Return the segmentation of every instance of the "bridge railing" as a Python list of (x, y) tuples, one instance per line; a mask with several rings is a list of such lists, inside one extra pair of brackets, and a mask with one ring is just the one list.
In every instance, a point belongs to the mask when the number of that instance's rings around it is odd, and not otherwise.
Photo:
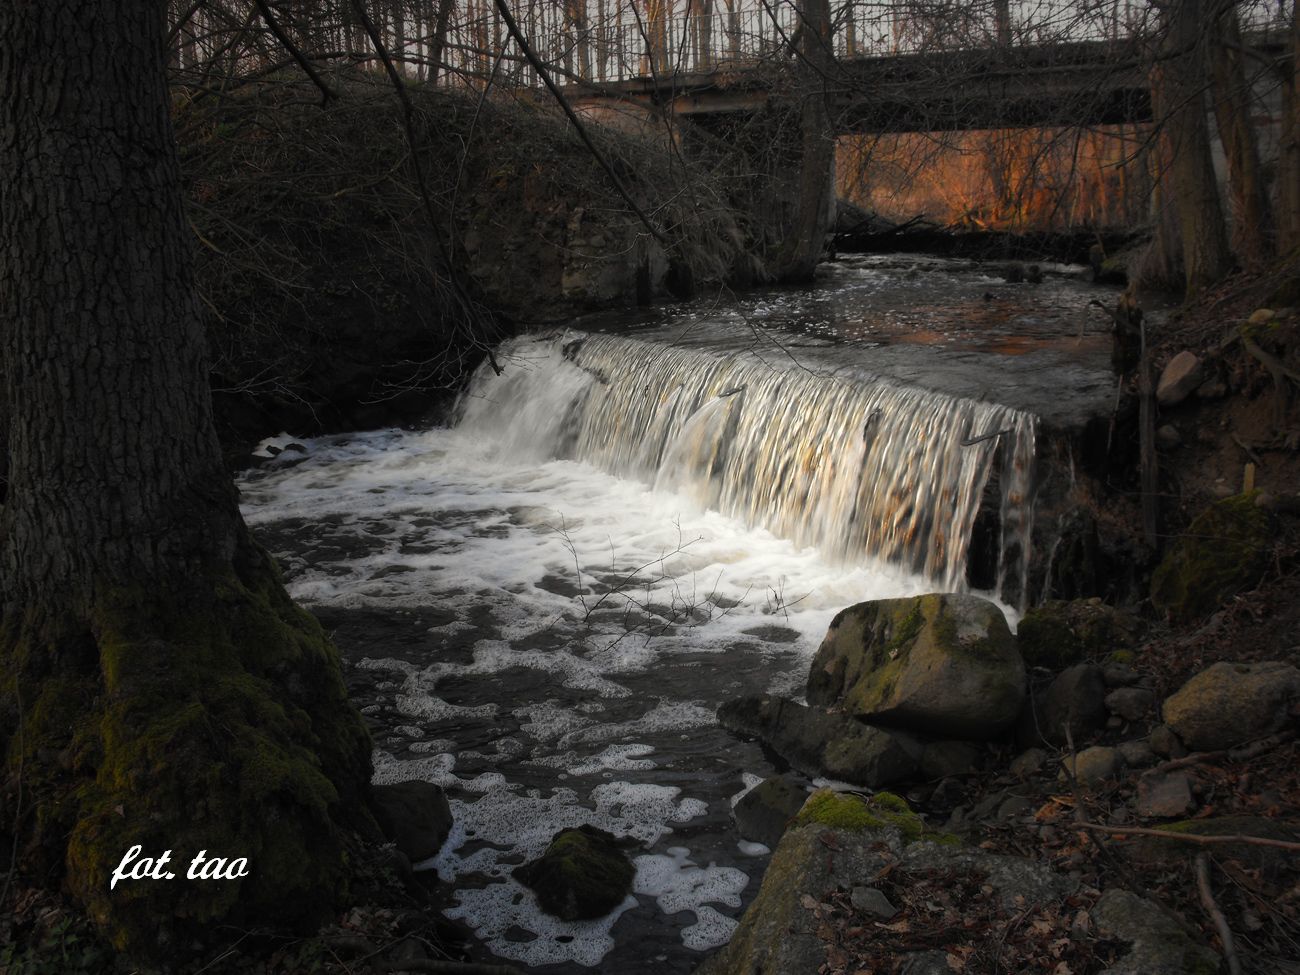
[[(522, 0), (511, 5), (534, 50), (565, 80), (604, 83), (708, 72), (790, 56), (802, 22), (796, 0)], [(976, 0), (964, 4), (947, 0), (832, 0), (832, 43), (835, 55), (841, 59), (1089, 41), (1121, 41), (1153, 35), (1159, 27), (1156, 9), (1146, 0)], [(451, 25), (444, 57), (451, 69), (444, 79), (481, 77), (496, 67), (497, 80), (509, 84), (538, 84), (535, 74), (518, 56), (499, 62), (496, 56), (505, 45), (505, 32), (489, 0), (463, 0), (460, 18)], [(1246, 0), (1237, 8), (1247, 30), (1284, 24), (1290, 4), (1280, 0)]]

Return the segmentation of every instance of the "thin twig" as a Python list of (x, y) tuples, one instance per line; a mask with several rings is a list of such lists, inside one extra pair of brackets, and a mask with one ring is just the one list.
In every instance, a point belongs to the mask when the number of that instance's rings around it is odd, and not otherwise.
[(1219, 934), (1230, 975), (1241, 975), (1241, 967), (1235, 948), (1231, 929), (1225, 916), (1215, 900), (1210, 886), (1209, 873), (1208, 854), (1202, 852), (1196, 858), (1196, 875), (1201, 904), (1212, 919)]
[(1076, 824), (1081, 828), (1117, 835), (1138, 835), (1191, 843), (1199, 845), (1240, 844), (1280, 849), (1293, 852), (1300, 852), (1300, 842), (1295, 842), (1241, 834), (1223, 835), (1205, 835), (1129, 826), (1111, 826), (1088, 822), (1081, 822)]

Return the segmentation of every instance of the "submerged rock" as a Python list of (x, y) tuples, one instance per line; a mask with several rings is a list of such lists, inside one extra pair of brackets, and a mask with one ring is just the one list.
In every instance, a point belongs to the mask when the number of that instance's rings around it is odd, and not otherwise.
[(1165, 724), (1191, 749), (1202, 750), (1227, 748), (1279, 731), (1289, 719), (1293, 710), (1300, 702), (1300, 670), (1283, 662), (1273, 661), (1252, 664), (1219, 662), (1194, 676), (1164, 702), (1163, 713)]
[(806, 800), (808, 793), (799, 783), (786, 776), (774, 776), (765, 780), (747, 793), (738, 801), (733, 811), (739, 835), (743, 838), (774, 848)]
[(811, 776), (825, 776), (874, 789), (905, 778), (915, 773), (922, 751), (921, 743), (910, 736), (867, 725), (851, 717), (804, 706), (785, 698), (764, 695), (727, 702), (717, 711), (720, 724), (729, 731), (759, 738), (798, 771)]
[(410, 861), (417, 863), (437, 854), (450, 832), (452, 820), (449, 804), (441, 787), (426, 781), (406, 781), (399, 783), (373, 786), (371, 791), (373, 813), (383, 832)]
[(560, 831), (540, 858), (515, 869), (514, 878), (534, 890), (542, 910), (562, 920), (570, 921), (602, 917), (617, 907), (631, 892), (635, 870), (612, 834), (592, 826), (585, 825)]
[(810, 704), (842, 708), (858, 718), (931, 734), (961, 738), (989, 738), (999, 733), (1014, 721), (1025, 698), (1025, 668), (1001, 611), (987, 600), (963, 594), (933, 594), (912, 598), (864, 602), (838, 613), (813, 661), (806, 694)]
[(1266, 569), (1273, 538), (1269, 513), (1254, 504), (1254, 494), (1229, 497), (1217, 502), (1192, 521), (1186, 532), (1177, 539), (1152, 575), (1150, 597), (1155, 608), (1177, 621), (1193, 620), (1207, 615), (1220, 607), (1230, 597), (1257, 584)]

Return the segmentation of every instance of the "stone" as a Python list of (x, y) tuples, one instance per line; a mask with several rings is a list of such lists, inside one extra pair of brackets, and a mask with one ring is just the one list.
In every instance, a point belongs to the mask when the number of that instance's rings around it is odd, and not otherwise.
[(942, 737), (981, 739), (994, 737), (1014, 722), (1026, 695), (1026, 670), (1001, 610), (989, 601), (965, 594), (932, 594), (913, 598), (866, 602), (846, 609), (835, 617), (814, 659), (808, 679), (807, 698), (809, 704), (840, 708), (863, 720)]
[(878, 788), (915, 774), (922, 752), (922, 743), (908, 735), (868, 725), (844, 714), (808, 707), (781, 697), (764, 695), (726, 702), (718, 711), (719, 723), (729, 731), (760, 739), (796, 770), (810, 776), (824, 776), (871, 788)]
[(540, 858), (516, 868), (513, 877), (536, 892), (539, 905), (548, 913), (565, 921), (588, 920), (605, 916), (621, 904), (631, 893), (635, 869), (612, 834), (592, 826), (585, 825), (562, 830), (556, 835)]
[(1146, 818), (1173, 818), (1185, 815), (1193, 803), (1190, 776), (1185, 772), (1176, 770), (1170, 772), (1143, 775), (1138, 782), (1137, 812), (1139, 816)]
[(965, 774), (978, 770), (981, 763), (982, 752), (979, 747), (969, 742), (949, 740), (926, 742), (921, 755), (920, 770), (927, 779), (942, 779), (952, 776)]
[(948, 963), (948, 953), (937, 949), (906, 954), (898, 975), (952, 975), (953, 969)]
[(996, 818), (1003, 821), (1012, 819), (1035, 808), (1037, 804), (1029, 796), (1009, 795), (999, 805), (996, 812)]
[(1250, 326), (1260, 326), (1265, 325), (1277, 318), (1277, 314), (1274, 310), (1266, 308), (1261, 308), (1254, 311), (1247, 319), (1246, 324)]
[(1188, 753), (1186, 748), (1176, 734), (1166, 725), (1161, 724), (1152, 729), (1148, 737), (1148, 741), (1153, 751), (1158, 755), (1169, 759), (1184, 758)]
[(1149, 713), (1154, 704), (1154, 695), (1149, 689), (1138, 687), (1123, 687), (1112, 691), (1106, 695), (1104, 702), (1107, 709), (1113, 714), (1118, 716), (1128, 722), (1140, 721)]
[(1101, 975), (1211, 975), (1219, 971), (1219, 958), (1215, 953), (1190, 938), (1180, 923), (1159, 905), (1125, 890), (1112, 889), (1104, 892), (1092, 910), (1092, 919), (1101, 933), (1129, 945), (1128, 950), (1115, 964), (1105, 970)]
[(1186, 532), (1176, 539), (1152, 575), (1150, 597), (1154, 607), (1175, 622), (1185, 622), (1203, 618), (1218, 609), (1232, 596), (1257, 584), (1267, 568), (1273, 541), (1272, 519), (1268, 511), (1255, 506), (1253, 494), (1231, 496), (1217, 501), (1193, 520)]
[[(728, 944), (696, 969), (697, 975), (752, 975), (756, 973), (815, 973), (826, 964), (826, 947), (817, 930), (826, 922), (814, 907), (845, 888), (846, 878), (871, 878), (893, 863), (902, 871), (942, 870), (977, 876), (994, 889), (994, 895), (1007, 911), (1023, 910), (1016, 905), (1054, 903), (1078, 890), (1078, 883), (1035, 861), (933, 842), (906, 842), (897, 829), (874, 827), (858, 829), (824, 823), (815, 815), (789, 829), (775, 850), (755, 899), (746, 911)], [(862, 803), (855, 796), (839, 796), (835, 803)], [(922, 974), (936, 969), (916, 966), (907, 970)], [(810, 805), (819, 800), (816, 792), (809, 800)]]
[(1039, 714), (1037, 730), (1050, 743), (1059, 745), (1068, 743), (1071, 738), (1077, 747), (1085, 738), (1104, 727), (1108, 713), (1105, 706), (1105, 684), (1100, 668), (1090, 664), (1079, 664), (1064, 671), (1055, 678), (1045, 694)]
[(787, 776), (772, 776), (745, 794), (732, 810), (740, 837), (774, 848), (787, 827), (804, 803), (808, 793), (799, 783)]
[(384, 833), (412, 863), (418, 863), (438, 854), (452, 827), (452, 816), (448, 801), (441, 787), (425, 781), (406, 781), (392, 784), (373, 786), (371, 790), (371, 806), (376, 820)]
[(850, 902), (855, 909), (861, 912), (883, 920), (887, 920), (897, 914), (897, 909), (880, 890), (874, 888), (862, 886), (854, 886), (850, 894)]
[(1131, 768), (1144, 768), (1154, 764), (1157, 760), (1157, 755), (1147, 741), (1129, 741), (1121, 743), (1117, 747), (1127, 766)]
[(1177, 428), (1170, 424), (1166, 424), (1159, 427), (1156, 431), (1156, 444), (1159, 449), (1164, 450), (1171, 450), (1178, 447), (1182, 442), (1182, 438)]
[(1043, 749), (1034, 747), (1026, 750), (1010, 763), (1009, 770), (1012, 774), (1021, 779), (1026, 779), (1040, 771), (1046, 762), (1048, 753)]
[(1116, 777), (1123, 767), (1123, 759), (1118, 749), (1107, 746), (1093, 746), (1082, 751), (1072, 758), (1067, 756), (1063, 763), (1062, 779), (1068, 779), (1067, 773), (1072, 773), (1074, 778), (1083, 786), (1096, 786)]
[(1216, 376), (1206, 380), (1196, 389), (1196, 395), (1199, 399), (1210, 400), (1221, 399), (1227, 395), (1228, 391), (1227, 383), (1223, 379)]
[[(1300, 841), (1300, 823), (1260, 816), (1233, 815), (1190, 819), (1156, 825), (1155, 830), (1175, 835), (1183, 834), (1224, 837), (1241, 836), (1291, 842)], [(1266, 879), (1279, 877), (1291, 869), (1292, 858), (1280, 855), (1277, 848), (1246, 843), (1220, 842), (1209, 848), (1215, 857), (1224, 860), (1239, 860), (1245, 867), (1263, 870)], [(1134, 862), (1144, 866), (1166, 861), (1185, 861), (1207, 847), (1192, 844), (1175, 838), (1163, 839), (1147, 835), (1125, 845)]]
[(1176, 405), (1186, 399), (1205, 379), (1200, 359), (1191, 351), (1184, 351), (1177, 354), (1162, 370), (1156, 389), (1156, 397), (1159, 405), (1168, 407)]
[(1110, 607), (1095, 599), (1052, 600), (1027, 611), (1017, 627), (1016, 643), (1027, 666), (1042, 667), (1055, 671), (1079, 662), (1087, 658), (1134, 647), (1140, 640), (1144, 626), (1135, 615)]
[(1163, 703), (1164, 723), (1192, 750), (1211, 750), (1229, 748), (1278, 731), (1286, 724), (1300, 699), (1300, 670), (1284, 662), (1271, 661), (1258, 663), (1217, 663), (1193, 677)]

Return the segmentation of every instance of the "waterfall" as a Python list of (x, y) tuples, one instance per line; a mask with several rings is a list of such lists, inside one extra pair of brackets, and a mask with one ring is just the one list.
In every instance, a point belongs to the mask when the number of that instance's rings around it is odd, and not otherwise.
[(506, 455), (581, 460), (610, 473), (683, 494), (702, 504), (852, 564), (878, 558), (924, 575), (945, 591), (963, 590), (972, 528), (993, 466), (999, 462), (1001, 550), (998, 562), (998, 589), (1023, 604), (1033, 510), (1035, 417), (1022, 411), (866, 377), (818, 374), (787, 360), (775, 364), (749, 351), (732, 352), (572, 331), (555, 337), (512, 339), (496, 355), (506, 365), (502, 376), (482, 367), (460, 400), (459, 424), (497, 443)]

